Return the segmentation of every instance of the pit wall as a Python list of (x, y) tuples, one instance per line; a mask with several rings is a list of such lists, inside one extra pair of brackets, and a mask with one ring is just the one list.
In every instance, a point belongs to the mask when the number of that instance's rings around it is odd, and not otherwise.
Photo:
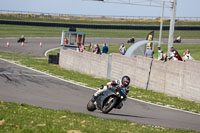
[(85, 51), (82, 53), (71, 50), (65, 50), (61, 49), (60, 54), (59, 65), (64, 68), (95, 76), (96, 77), (111, 79), (112, 80), (116, 79), (120, 79), (124, 75), (130, 76), (131, 80), (131, 85), (145, 89), (152, 90), (174, 96), (198, 102), (200, 102), (200, 62), (194, 61), (180, 62), (178, 61), (162, 62), (148, 58), (139, 56), (135, 58), (128, 57), (118, 54), (109, 54), (111, 55), (106, 54), (98, 55)]

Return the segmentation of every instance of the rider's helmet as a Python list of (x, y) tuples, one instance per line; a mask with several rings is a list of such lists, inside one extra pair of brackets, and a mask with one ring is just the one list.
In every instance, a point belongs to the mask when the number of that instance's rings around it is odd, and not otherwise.
[(130, 81), (130, 77), (128, 76), (123, 76), (121, 82), (123, 86), (127, 87), (129, 85)]

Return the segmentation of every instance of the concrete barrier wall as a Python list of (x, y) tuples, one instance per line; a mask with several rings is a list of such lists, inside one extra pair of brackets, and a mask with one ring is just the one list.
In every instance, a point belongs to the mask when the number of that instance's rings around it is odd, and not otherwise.
[(123, 75), (127, 75), (130, 76), (131, 80), (131, 85), (137, 86), (142, 88), (146, 88), (149, 75), (150, 67), (150, 66), (152, 59), (139, 56), (140, 57), (134, 58), (129, 58), (125, 56), (123, 56), (119, 54), (112, 54), (111, 77), (111, 79), (120, 79)]
[(71, 50), (65, 50), (61, 49), (60, 55), (60, 59), (59, 63), (61, 67), (69, 69), (83, 73), (95, 76), (95, 77), (99, 77), (106, 78), (107, 76), (107, 69), (108, 59), (108, 55), (96, 55), (92, 53), (87, 52), (81, 53)]
[(200, 102), (200, 62), (194, 61), (188, 61), (184, 62), (176, 61), (165, 62), (167, 63), (156, 61), (154, 59), (152, 66), (151, 72), (149, 85), (148, 89), (149, 89), (160, 92), (165, 93), (172, 96), (180, 97), (185, 99), (192, 100)]
[(61, 67), (81, 72), (82, 73), (89, 74), (98, 77), (105, 78), (113, 80), (116, 79), (120, 79), (124, 75), (130, 76), (131, 80), (131, 85), (133, 85), (144, 89), (148, 89), (168, 94), (169, 95), (179, 97), (186, 99), (195, 101), (200, 102), (200, 62), (194, 61), (181, 62), (177, 61), (162, 62), (148, 58), (144, 57), (131, 58), (118, 54), (113, 54), (109, 55), (105, 54), (101, 55), (96, 55), (92, 53), (86, 52), (81, 53), (71, 50), (65, 50), (61, 49), (59, 63)]

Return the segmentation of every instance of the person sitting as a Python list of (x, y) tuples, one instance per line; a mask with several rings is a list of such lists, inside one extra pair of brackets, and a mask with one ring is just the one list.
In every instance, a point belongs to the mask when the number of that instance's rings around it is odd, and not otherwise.
[(125, 47), (124, 43), (122, 43), (119, 49), (120, 53), (123, 55), (125, 55), (126, 51), (126, 47)]
[(177, 49), (176, 51), (172, 46), (170, 49), (170, 56), (167, 58), (170, 60), (178, 60), (182, 61), (182, 59), (178, 52), (177, 53)]
[(187, 60), (194, 60), (190, 53), (190, 50), (188, 48), (185, 53), (184, 51), (185, 55), (184, 53), (183, 59), (184, 61)]
[(128, 43), (134, 43), (135, 42), (135, 38), (134, 37), (130, 38), (127, 42)]
[(145, 52), (145, 57), (152, 58), (153, 58), (154, 51), (153, 51), (151, 47), (149, 48), (147, 48)]
[(25, 38), (24, 35), (22, 35), (17, 42), (19, 43), (20, 42), (25, 42)]
[(178, 36), (174, 41), (174, 43), (181, 43), (181, 36)]

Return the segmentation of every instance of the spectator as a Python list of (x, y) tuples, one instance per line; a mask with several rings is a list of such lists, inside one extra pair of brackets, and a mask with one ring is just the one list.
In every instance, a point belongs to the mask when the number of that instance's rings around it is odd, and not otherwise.
[(96, 54), (101, 54), (101, 52), (100, 48), (98, 44), (95, 44), (93, 53)]
[(93, 48), (91, 42), (88, 47), (88, 51), (91, 52), (93, 52)]
[(168, 58), (167, 59), (167, 54), (165, 52), (162, 56), (162, 59), (161, 60), (165, 62), (166, 62)]
[(119, 49), (120, 53), (123, 55), (125, 55), (126, 51), (126, 47), (125, 47), (124, 43), (122, 43)]
[(186, 52), (183, 52), (183, 55), (182, 60), (185, 61), (185, 58)]
[(181, 43), (181, 36), (178, 36), (174, 41), (174, 43)]
[(19, 43), (20, 42), (25, 42), (25, 38), (24, 35), (22, 35), (17, 42)]
[(153, 51), (151, 47), (147, 49), (146, 48), (145, 56), (149, 58), (153, 58), (154, 51)]
[(156, 47), (158, 48), (158, 60), (163, 60), (163, 51), (160, 46)]
[(184, 62), (186, 60), (194, 60), (190, 53), (190, 50), (188, 48), (185, 53), (184, 51), (185, 54), (183, 58)]
[(177, 53), (177, 49), (176, 51), (172, 46), (170, 49), (170, 56), (167, 58), (170, 60), (178, 60), (182, 61), (182, 59), (178, 52)]
[(108, 46), (106, 46), (106, 43), (104, 43), (102, 49), (102, 53), (103, 53), (107, 54), (108, 50)]
[(82, 44), (81, 43), (79, 50), (81, 52), (83, 52), (85, 49), (84, 45)]

